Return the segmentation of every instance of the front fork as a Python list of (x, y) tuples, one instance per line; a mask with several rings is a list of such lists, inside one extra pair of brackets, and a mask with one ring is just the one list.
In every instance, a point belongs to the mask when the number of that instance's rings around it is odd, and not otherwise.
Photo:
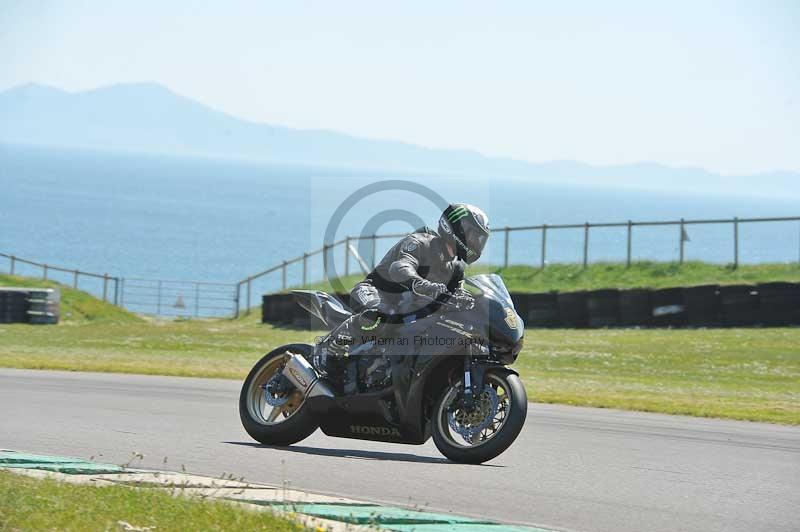
[(464, 389), (462, 402), (464, 407), (469, 410), (474, 407), (476, 398), (482, 392), (485, 372), (485, 364), (477, 364), (473, 363), (473, 358), (471, 354), (464, 357), (463, 374)]

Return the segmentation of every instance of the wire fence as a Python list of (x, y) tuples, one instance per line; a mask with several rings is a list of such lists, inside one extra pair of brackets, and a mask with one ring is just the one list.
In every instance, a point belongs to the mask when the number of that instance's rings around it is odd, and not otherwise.
[[(713, 234), (703, 236), (713, 242), (714, 257), (737, 268), (741, 262), (744, 227), (774, 223), (785, 236), (787, 262), (794, 259), (800, 264), (800, 216), (786, 217), (711, 219), (689, 219), (567, 224), (548, 224), (494, 228), (490, 232), (502, 235), (500, 253), (504, 267), (516, 264), (538, 265), (541, 269), (552, 263), (578, 263), (585, 267), (595, 261), (623, 261), (628, 267), (635, 261), (643, 259), (637, 252), (637, 245), (649, 241), (648, 251), (660, 246), (662, 251), (656, 259), (683, 263), (687, 260), (701, 260), (708, 257), (700, 255), (689, 257), (686, 245), (694, 239), (689, 235), (700, 228), (715, 227)], [(327, 279), (360, 271), (365, 274), (374, 267), (379, 256), (380, 241), (388, 239), (395, 241), (407, 233), (393, 233), (346, 237), (247, 277), (237, 283), (237, 289), (243, 308), (249, 310), (255, 302), (253, 294), (286, 289), (290, 286), (307, 285), (310, 279)], [(534, 236), (523, 245), (514, 245), (518, 250), (525, 251), (523, 260), (513, 260), (512, 254), (513, 235), (526, 234)], [(602, 242), (602, 252), (593, 254), (593, 241)], [(560, 246), (553, 244), (554, 237), (566, 235)], [(756, 234), (747, 240), (751, 244), (759, 239)], [(314, 258), (321, 262), (321, 268), (313, 264)], [(793, 230), (786, 224), (795, 224)], [(671, 228), (672, 234), (664, 233)], [(366, 241), (367, 246), (358, 245)]]
[(172, 317), (205, 317), (234, 316), (238, 315), (238, 298), (237, 285), (233, 283), (132, 278), (122, 278), (119, 305), (138, 313)]
[[(745, 257), (747, 262), (775, 262), (775, 254), (753, 254), (748, 252), (762, 244), (772, 251), (777, 240), (784, 243), (781, 262), (800, 262), (800, 216), (789, 217), (712, 219), (685, 219), (662, 221), (630, 221), (611, 223), (550, 224), (494, 228), (491, 233), (503, 235), (500, 240), (490, 239), (500, 263), (506, 267), (516, 264), (534, 265), (543, 268), (552, 263), (578, 263), (586, 267), (593, 262), (604, 261), (624, 262), (628, 266), (641, 259), (683, 262), (687, 260), (707, 260), (728, 263), (736, 269)], [(207, 317), (238, 316), (259, 303), (258, 295), (353, 273), (367, 274), (389, 247), (408, 233), (392, 233), (344, 237), (233, 283), (153, 279), (125, 278), (50, 265), (0, 253), (9, 263), (9, 273), (50, 279), (91, 292), (104, 300), (139, 313), (178, 317)], [(706, 243), (691, 257), (687, 245), (698, 240)]]

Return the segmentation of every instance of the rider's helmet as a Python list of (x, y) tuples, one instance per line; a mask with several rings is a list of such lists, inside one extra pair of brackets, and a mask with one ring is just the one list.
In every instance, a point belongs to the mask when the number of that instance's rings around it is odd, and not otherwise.
[(489, 235), (488, 217), (482, 210), (469, 204), (455, 203), (448, 206), (440, 217), (438, 234), (451, 244), (458, 258), (469, 264), (473, 263), (479, 259), (484, 248)]

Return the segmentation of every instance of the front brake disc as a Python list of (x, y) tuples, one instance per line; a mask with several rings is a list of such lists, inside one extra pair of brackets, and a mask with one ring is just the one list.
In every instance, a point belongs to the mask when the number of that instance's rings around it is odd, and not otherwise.
[(455, 432), (463, 437), (466, 441), (471, 441), (473, 437), (491, 425), (497, 412), (499, 400), (496, 392), (491, 386), (486, 385), (478, 400), (478, 404), (468, 412), (462, 409), (448, 409), (447, 416), (449, 427)]

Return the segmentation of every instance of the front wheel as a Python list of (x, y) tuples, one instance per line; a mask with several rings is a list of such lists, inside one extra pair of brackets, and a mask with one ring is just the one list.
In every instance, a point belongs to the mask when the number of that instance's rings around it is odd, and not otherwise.
[(484, 389), (475, 397), (473, 407), (467, 409), (460, 403), (464, 385), (460, 382), (449, 385), (435, 405), (432, 423), (432, 436), (435, 444), (441, 453), (449, 459), (461, 463), (482, 463), (496, 457), (507, 449), (516, 439), (523, 427), (527, 412), (527, 396), (523, 385), (518, 376), (506, 370), (498, 369), (491, 369), (486, 372)]
[(239, 408), (241, 422), (247, 433), (262, 444), (273, 445), (289, 445), (305, 439), (318, 428), (318, 422), (310, 411), (301, 392), (281, 380), (281, 373), (288, 353), (305, 354), (313, 348), (305, 344), (291, 344), (275, 349), (263, 357), (251, 370), (244, 382), (240, 393)]

